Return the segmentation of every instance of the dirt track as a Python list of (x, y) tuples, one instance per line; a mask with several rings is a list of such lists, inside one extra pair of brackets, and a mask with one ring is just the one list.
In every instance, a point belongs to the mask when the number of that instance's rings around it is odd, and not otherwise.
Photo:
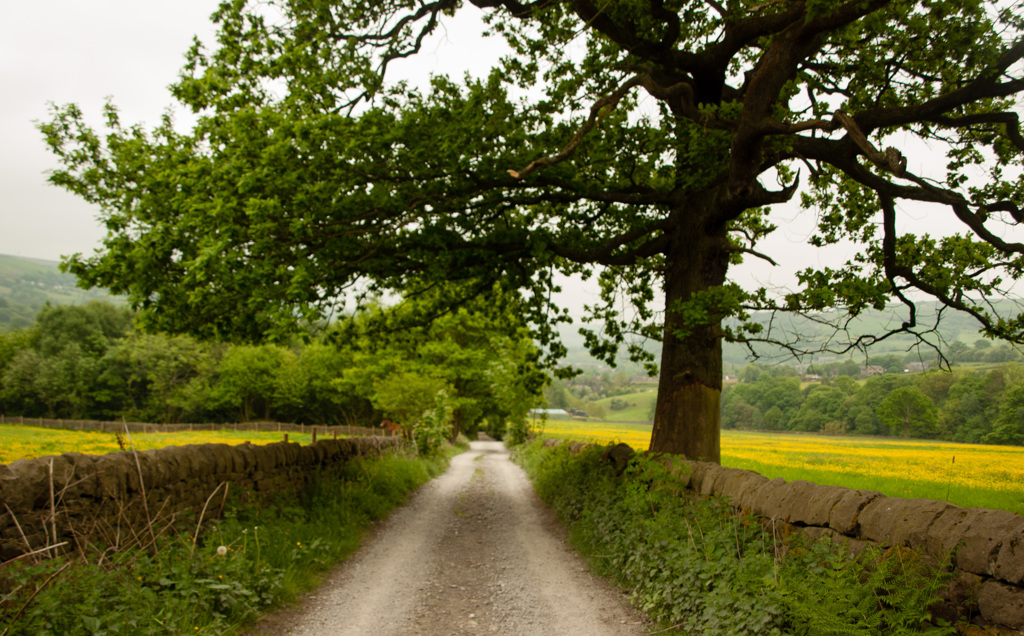
[(450, 470), (417, 492), (410, 504), (396, 511), (350, 560), (340, 565), (320, 588), (303, 599), (298, 606), (264, 618), (250, 634), (339, 635), (418, 635), (437, 636), (481, 634), (524, 635), (627, 635), (644, 633), (642, 617), (629, 607), (623, 595), (587, 572), (583, 563), (565, 546), (563, 529), (538, 500), (523, 472), (509, 461), (508, 453), (500, 442), (473, 442), (471, 451), (454, 458)]

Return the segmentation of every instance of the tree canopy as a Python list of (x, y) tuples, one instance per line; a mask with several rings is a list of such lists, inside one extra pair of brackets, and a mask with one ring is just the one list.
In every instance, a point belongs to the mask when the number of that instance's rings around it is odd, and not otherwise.
[[(82, 281), (126, 295), (153, 327), (251, 339), (263, 338), (330, 312), (348, 290), (416, 292), (441, 280), (457, 282), (450, 306), (499, 287), (523, 293), (523, 313), (542, 343), (551, 342), (553, 321), (565, 315), (549, 305), (555, 273), (597, 275), (603, 299), (588, 310), (602, 326), (588, 341), (594, 353), (611, 361), (620, 347), (651, 361), (631, 337), (661, 339), (660, 383), (651, 448), (718, 461), (722, 339), (797, 345), (784, 330), (764, 330), (747, 317), (755, 310), (806, 312), (840, 308), (852, 315), (896, 301), (904, 319), (880, 333), (830, 341), (840, 351), (907, 332), (931, 343), (934, 325), (919, 323), (915, 303), (924, 297), (973, 315), (987, 335), (1019, 341), (1024, 320), (1017, 312), (999, 314), (992, 303), (1024, 272), (1024, 247), (1017, 234), (1024, 203), (1018, 97), (1024, 86), (1021, 1), (962, 0), (476, 0), (390, 1), (228, 0), (212, 15), (219, 28), (216, 48), (193, 47), (172, 96), (199, 116), (192, 130), (180, 133), (169, 116), (152, 130), (120, 124), (116, 108), (108, 105), (106, 134), (94, 132), (76, 105), (60, 106), (41, 128), (63, 166), (50, 180), (99, 205), (108, 231), (102, 250), (65, 263)], [(822, 248), (852, 242), (862, 246), (845, 266), (801, 270), (798, 288), (780, 295), (731, 283), (728, 270), (745, 257), (775, 263), (757, 244), (776, 229), (768, 210), (798, 197), (818, 224), (809, 242)], [(512, 51), (485, 78), (434, 76), (425, 90), (388, 79), (396, 60), (416, 55), (447, 18), (474, 7), (483, 10), (490, 36), (505, 39)], [(957, 220), (960, 233), (931, 236), (937, 218)]]

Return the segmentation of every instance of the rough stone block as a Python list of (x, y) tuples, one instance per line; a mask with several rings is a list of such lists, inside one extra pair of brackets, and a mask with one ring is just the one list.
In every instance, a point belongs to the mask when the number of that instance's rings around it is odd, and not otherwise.
[(993, 575), (1003, 581), (1017, 585), (1024, 585), (1024, 529), (1020, 529), (1004, 538), (997, 553), (993, 568)]
[(702, 484), (705, 472), (716, 465), (703, 462), (699, 462), (687, 460), (683, 460), (684, 464), (689, 466), (691, 472), (690, 475), (690, 488), (697, 492), (701, 491)]
[(579, 442), (571, 442), (569, 445), (569, 449), (570, 453), (574, 455), (578, 454), (584, 450), (589, 445)]
[(753, 513), (769, 519), (781, 518), (780, 509), (780, 503), (787, 493), (786, 487), (787, 483), (784, 479), (776, 478), (763, 484), (755, 493), (751, 490), (751, 496), (753, 500), (751, 508)]
[(956, 565), (959, 569), (977, 574), (990, 576), (994, 574), (994, 568), (1001, 545), (1024, 529), (1024, 518), (1007, 511), (980, 509), (970, 509), (964, 521), (965, 529), (957, 543), (956, 558)]
[(256, 449), (260, 447), (250, 444), (245, 444), (234, 447), (238, 454), (237, 457), (240, 461), (240, 464), (236, 470), (243, 473), (249, 473), (256, 467), (257, 461)]
[(623, 443), (617, 444), (608, 446), (601, 456), (601, 461), (611, 465), (617, 475), (623, 474), (635, 452), (631, 447)]
[(968, 509), (961, 508), (957, 506), (950, 506), (934, 521), (927, 534), (925, 545), (925, 551), (931, 555), (942, 555), (953, 549), (959, 542), (963, 534), (966, 530), (969, 513)]
[[(783, 485), (775, 490), (772, 504), (775, 510), (775, 515), (795, 525), (806, 525), (807, 519), (807, 506), (816, 496), (817, 485), (803, 480), (794, 480)], [(822, 521), (827, 521), (826, 515)]]
[(724, 468), (718, 474), (712, 487), (714, 494), (734, 500), (739, 484), (744, 475), (752, 473), (750, 471), (733, 468)]
[(720, 466), (711, 464), (706, 466), (702, 472), (699, 491), (701, 495), (710, 496), (716, 494), (715, 484), (722, 476), (727, 469)]
[(723, 483), (722, 494), (729, 497), (734, 506), (745, 511), (750, 511), (752, 507), (751, 494), (755, 493), (770, 480), (753, 471), (740, 471), (731, 475), (731, 477)]
[(196, 462), (197, 467), (194, 474), (201, 475), (208, 475), (217, 473), (216, 448), (222, 444), (204, 444), (202, 445), (191, 445), (190, 452)]
[(928, 532), (935, 521), (951, 506), (947, 503), (929, 500), (890, 498), (879, 498), (864, 507), (860, 515), (860, 537), (883, 544), (894, 545), (902, 545), (920, 548), (926, 545)]
[(832, 510), (848, 491), (848, 489), (832, 486), (813, 485), (805, 494), (800, 494), (800, 499), (787, 499), (786, 504), (788, 509), (789, 521), (798, 525), (827, 527)]
[(37, 508), (49, 501), (50, 488), (48, 467), (44, 463), (44, 458), (17, 460), (8, 465), (7, 470), (0, 474), (0, 481), (4, 484), (0, 493), (3, 498), (3, 502), (16, 513), (28, 512)]
[(65, 499), (72, 497), (86, 497), (95, 498), (99, 496), (99, 486), (95, 468), (97, 456), (75, 453), (66, 453), (62, 456), (74, 469), (65, 491)]
[(1010, 628), (1020, 630), (1024, 629), (1024, 590), (993, 581), (983, 582), (977, 592), (978, 607), (983, 618), (987, 621)]
[(875, 501), (885, 497), (879, 492), (863, 490), (847, 490), (834, 505), (829, 514), (828, 526), (841, 534), (857, 538), (861, 514), (865, 507)]
[(803, 529), (803, 534), (812, 541), (816, 541), (824, 537), (834, 542), (838, 542), (847, 538), (831, 529), (818, 526), (808, 526)]

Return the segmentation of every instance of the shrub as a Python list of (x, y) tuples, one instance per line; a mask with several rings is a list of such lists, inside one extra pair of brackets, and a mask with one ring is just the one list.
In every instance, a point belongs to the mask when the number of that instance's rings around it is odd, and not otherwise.
[(590, 447), (574, 457), (565, 446), (549, 449), (536, 442), (517, 451), (514, 455), (531, 477), (538, 493), (570, 526), (573, 543), (588, 557), (597, 572), (632, 590), (633, 602), (651, 617), (687, 634), (752, 634), (955, 633), (949, 626), (933, 624), (926, 609), (934, 602), (948, 573), (928, 567), (915, 553), (869, 551), (856, 560), (828, 541), (810, 543), (798, 538), (783, 541), (754, 518), (735, 515), (725, 499), (694, 496), (680, 478), (688, 468), (671, 457), (635, 456), (622, 476), (600, 460), (602, 449)]

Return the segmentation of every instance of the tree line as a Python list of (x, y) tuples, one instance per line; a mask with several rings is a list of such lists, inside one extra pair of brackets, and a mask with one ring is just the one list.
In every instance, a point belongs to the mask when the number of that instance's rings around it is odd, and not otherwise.
[(846, 374), (804, 386), (791, 368), (750, 365), (740, 373), (740, 382), (727, 388), (723, 394), (722, 415), (723, 428), (732, 429), (816, 432), (928, 438), (970, 443), (1024, 445), (1024, 364), (1006, 364), (990, 370), (929, 371), (922, 373), (887, 373), (868, 378), (861, 383)]
[(142, 332), (135, 327), (131, 310), (95, 300), (85, 305), (45, 306), (31, 327), (0, 334), (0, 412), (25, 416), (76, 419), (124, 419), (160, 423), (271, 420), (299, 423), (378, 425), (388, 417), (411, 432), (428, 430), (433, 441), (483, 429), (500, 436), (506, 432), (506, 422), (524, 423), (527, 410), (536, 405), (546, 378), (536, 365), (537, 352), (526, 332), (507, 314), (479, 304), (424, 321), (412, 302), (389, 308), (372, 306), (336, 324), (323, 326), (318, 337), (303, 341), (251, 344), (198, 339), (192, 336)]

